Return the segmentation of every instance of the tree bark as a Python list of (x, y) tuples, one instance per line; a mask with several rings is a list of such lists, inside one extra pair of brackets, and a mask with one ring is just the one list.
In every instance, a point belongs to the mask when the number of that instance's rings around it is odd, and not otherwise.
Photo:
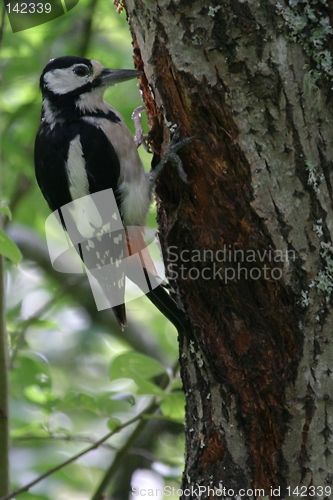
[[(312, 55), (292, 26), (291, 15), (302, 15), (302, 2), (296, 2), (295, 12), (273, 1), (234, 1), (126, 0), (126, 8), (134, 42), (136, 68), (142, 69), (141, 88), (147, 111), (155, 164), (166, 149), (172, 125), (181, 125), (181, 136), (202, 136), (180, 152), (191, 185), (184, 184), (172, 167), (166, 168), (157, 185), (159, 227), (166, 268), (180, 304), (190, 319), (193, 330), (179, 337), (181, 370), (186, 401), (186, 461), (182, 484), (183, 498), (195, 498), (200, 485), (201, 498), (214, 498), (212, 488), (226, 488), (224, 496), (235, 497), (244, 488), (243, 498), (252, 498), (250, 490), (263, 489), (268, 497), (281, 498), (291, 493), (296, 486), (330, 487), (333, 481), (332, 470), (332, 320), (331, 295), (333, 288), (332, 209), (332, 117), (330, 72), (323, 74), (322, 56)], [(313, 11), (320, 25), (329, 26), (330, 11), (323, 3), (313, 1)], [(312, 20), (305, 28), (313, 31)], [(328, 27), (327, 44), (331, 35)]]

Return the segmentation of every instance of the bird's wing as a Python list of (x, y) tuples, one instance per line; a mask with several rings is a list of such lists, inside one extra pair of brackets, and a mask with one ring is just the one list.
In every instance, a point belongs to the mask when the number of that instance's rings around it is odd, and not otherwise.
[[(119, 210), (120, 198), (118, 191), (118, 183), (120, 167), (118, 158), (112, 145), (101, 129), (87, 122), (82, 120), (66, 124), (57, 124), (53, 127), (42, 123), (36, 141), (35, 155), (36, 173), (42, 191), (52, 210), (59, 210), (61, 220), (86, 267), (98, 281), (112, 308), (122, 328), (126, 325), (126, 316), (124, 302), (125, 276), (124, 263), (126, 240)], [(112, 193), (99, 199), (96, 193), (108, 193)]]
[[(87, 239), (81, 246), (82, 259), (89, 270), (98, 281), (112, 308), (121, 327), (126, 326), (126, 315), (124, 302), (125, 286), (125, 235), (120, 214), (120, 196), (118, 190), (118, 183), (120, 168), (119, 160), (111, 143), (104, 133), (102, 129), (81, 119), (78, 134), (72, 141), (73, 146), (72, 163), (70, 163), (71, 155), (69, 155), (66, 166), (73, 178), (72, 188), (73, 194), (81, 195), (77, 189), (80, 184), (84, 186), (84, 179), (79, 182), (81, 173), (80, 161), (83, 165), (89, 196), (81, 199), (83, 203), (78, 220), (78, 227)], [(79, 142), (80, 146), (75, 152), (75, 141)], [(83, 204), (87, 198), (87, 206)]]

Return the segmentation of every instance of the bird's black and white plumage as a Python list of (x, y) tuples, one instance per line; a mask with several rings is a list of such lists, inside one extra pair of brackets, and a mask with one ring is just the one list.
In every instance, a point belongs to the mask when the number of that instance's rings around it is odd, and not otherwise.
[[(126, 315), (124, 301), (124, 277), (130, 273), (124, 266), (124, 256), (139, 253), (144, 272), (154, 281), (155, 268), (143, 244), (142, 232), (138, 230), (129, 238), (126, 227), (143, 227), (149, 209), (154, 181), (144, 171), (132, 136), (119, 113), (103, 100), (104, 91), (111, 85), (139, 76), (141, 72), (133, 70), (112, 70), (104, 68), (99, 62), (74, 56), (66, 56), (49, 61), (41, 74), (40, 85), (43, 99), (42, 118), (35, 142), (35, 166), (37, 180), (41, 190), (52, 211), (59, 210), (70, 202), (112, 188), (118, 210), (105, 221), (92, 199), (74, 207), (77, 234), (85, 237), (85, 242), (76, 245), (78, 251), (85, 264), (100, 283), (122, 328), (126, 325)], [(147, 297), (178, 327), (178, 308), (162, 286), (149, 286)], [(110, 230), (110, 222), (116, 221), (119, 216), (125, 229), (118, 228)], [(102, 271), (106, 264), (113, 266), (111, 275)], [(69, 234), (75, 244), (75, 235)]]

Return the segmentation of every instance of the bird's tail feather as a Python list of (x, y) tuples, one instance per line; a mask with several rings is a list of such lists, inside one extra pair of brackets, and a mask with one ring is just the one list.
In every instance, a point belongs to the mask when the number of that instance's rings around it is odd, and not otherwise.
[(184, 312), (180, 309), (176, 303), (165, 289), (162, 284), (157, 281), (156, 277), (152, 275), (145, 269), (145, 273), (147, 277), (147, 281), (151, 284), (151, 290), (146, 295), (147, 297), (172, 324), (174, 325), (178, 332), (184, 332), (189, 329), (190, 325), (188, 321)]
[(113, 306), (112, 309), (114, 314), (122, 330), (122, 332), (127, 325), (126, 311), (125, 304), (119, 304), (121, 305)]
[[(158, 309), (176, 328), (180, 332), (189, 329), (189, 323), (183, 311), (178, 307), (176, 303), (165, 289), (161, 283), (161, 279), (158, 278), (156, 269), (144, 240), (141, 228), (131, 228), (131, 231), (126, 230), (127, 242), (127, 256), (134, 257), (126, 270), (126, 273), (134, 283), (142, 289), (144, 289), (141, 274), (134, 271), (136, 267), (143, 270), (146, 280), (144, 292), (148, 298)], [(127, 325), (126, 316), (125, 303), (112, 308), (115, 315), (122, 329)]]

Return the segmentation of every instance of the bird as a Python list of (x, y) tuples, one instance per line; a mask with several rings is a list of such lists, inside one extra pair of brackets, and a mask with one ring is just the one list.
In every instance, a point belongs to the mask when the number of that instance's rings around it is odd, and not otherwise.
[[(168, 152), (153, 171), (145, 174), (137, 149), (137, 145), (122, 116), (103, 98), (105, 90), (111, 86), (140, 76), (142, 71), (125, 69), (108, 69), (98, 61), (76, 56), (63, 56), (49, 60), (40, 77), (40, 88), (42, 95), (41, 121), (36, 135), (34, 151), (35, 172), (38, 185), (52, 212), (59, 214), (59, 219), (85, 265), (97, 280), (107, 298), (119, 324), (123, 330), (127, 324), (125, 301), (125, 275), (140, 286), (154, 305), (180, 330), (188, 327), (187, 318), (167, 291), (165, 285), (157, 276), (156, 269), (144, 242), (144, 227), (148, 211), (151, 204), (156, 179), (168, 161), (175, 165), (184, 182), (188, 182), (176, 151), (192, 140), (192, 138), (179, 139), (179, 135), (175, 134), (176, 139), (169, 144)], [(97, 197), (107, 193), (107, 202), (98, 203)]]

